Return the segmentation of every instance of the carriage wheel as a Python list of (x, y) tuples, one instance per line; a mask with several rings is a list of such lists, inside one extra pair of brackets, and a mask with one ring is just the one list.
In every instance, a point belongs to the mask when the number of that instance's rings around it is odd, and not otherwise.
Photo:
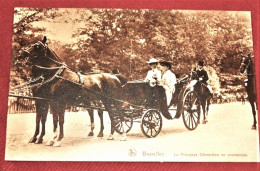
[(185, 127), (189, 130), (193, 130), (198, 126), (200, 119), (200, 102), (197, 93), (193, 91), (188, 91), (190, 92), (187, 92), (184, 98), (183, 105), (184, 109), (182, 114), (183, 118), (183, 120)]
[[(124, 120), (126, 132), (127, 133), (130, 131), (133, 125), (133, 117), (130, 115), (126, 115), (128, 116), (124, 116)], [(120, 134), (124, 133), (123, 132), (123, 128), (122, 123), (119, 118), (120, 117), (116, 117), (115, 122), (116, 123), (115, 127), (115, 131)]]
[(160, 132), (162, 128), (162, 119), (161, 115), (157, 110), (151, 109), (147, 111), (143, 114), (141, 121), (141, 130), (144, 135), (149, 138), (156, 137)]

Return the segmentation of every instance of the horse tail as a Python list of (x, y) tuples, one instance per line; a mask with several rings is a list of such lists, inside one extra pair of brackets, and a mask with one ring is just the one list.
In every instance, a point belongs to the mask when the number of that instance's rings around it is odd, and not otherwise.
[(120, 81), (122, 85), (125, 85), (126, 84), (128, 80), (127, 81), (126, 77), (121, 74), (115, 74), (115, 75)]

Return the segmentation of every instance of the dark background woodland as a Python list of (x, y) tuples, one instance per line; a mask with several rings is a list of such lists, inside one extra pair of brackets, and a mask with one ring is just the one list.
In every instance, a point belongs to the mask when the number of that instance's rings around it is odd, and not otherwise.
[[(149, 68), (145, 62), (152, 57), (161, 57), (173, 63), (172, 71), (181, 76), (188, 74), (190, 70), (194, 68), (199, 60), (203, 60), (206, 64), (205, 68), (208, 72), (210, 78), (209, 82), (213, 88), (214, 92), (216, 92), (227, 98), (232, 97), (238, 97), (245, 93), (243, 86), (243, 76), (239, 75), (239, 70), (241, 55), (253, 54), (252, 31), (251, 27), (250, 14), (246, 12), (214, 11), (191, 11), (169, 10), (137, 10), (103, 9), (47, 9), (25, 8), (16, 8), (14, 12), (14, 24), (12, 50), (11, 82), (10, 86), (18, 85), (22, 79), (26, 79), (24, 73), (16, 69), (14, 62), (20, 51), (29, 45), (41, 40), (45, 34), (48, 39), (48, 44), (70, 68), (87, 72), (110, 72), (116, 68), (130, 80), (134, 80), (144, 78)], [(50, 23), (54, 24), (65, 23), (64, 27), (71, 25), (78, 25), (77, 29), (71, 34), (69, 42), (61, 39), (57, 39), (48, 31)]]

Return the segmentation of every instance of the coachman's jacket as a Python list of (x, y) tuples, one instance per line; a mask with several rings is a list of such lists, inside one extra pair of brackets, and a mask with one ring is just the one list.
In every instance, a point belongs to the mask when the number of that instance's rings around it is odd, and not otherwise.
[(208, 76), (207, 72), (203, 69), (199, 70), (196, 71), (200, 81), (205, 84), (207, 85), (207, 80), (209, 79)]

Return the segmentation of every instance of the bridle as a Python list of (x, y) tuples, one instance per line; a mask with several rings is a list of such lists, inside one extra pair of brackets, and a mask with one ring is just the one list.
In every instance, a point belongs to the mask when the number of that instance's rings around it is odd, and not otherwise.
[[(32, 54), (31, 54), (29, 50), (34, 46), (36, 46), (36, 48), (40, 48), (38, 47), (41, 46), (44, 48), (44, 52), (42, 57), (51, 61), (60, 66), (64, 66), (65, 64), (60, 62), (59, 59), (59, 57), (49, 48), (47, 44), (43, 44), (43, 43), (39, 41), (39, 42), (36, 43), (28, 47), (27, 49), (23, 50), (23, 52), (27, 55), (29, 56), (25, 58), (23, 63), (27, 63), (29, 62), (29, 58), (31, 57), (35, 57), (38, 55)], [(53, 54), (56, 58), (56, 60), (49, 57), (48, 58), (47, 52), (48, 54), (48, 50), (52, 52), (53, 52)], [(40, 66), (35, 64), (32, 64), (37, 67), (38, 66), (42, 68), (44, 68), (44, 66)], [(32, 63), (31, 61), (30, 63)]]
[[(33, 68), (34, 67), (35, 67), (41, 70), (49, 71), (52, 70), (56, 70), (54, 74), (54, 75), (49, 78), (45, 78), (43, 74), (33, 79), (31, 79), (27, 82), (21, 85), (19, 85), (13, 88), (13, 90), (17, 90), (25, 88), (23, 87), (31, 88), (39, 86), (41, 86), (50, 82), (56, 78), (60, 76), (60, 75), (67, 67), (68, 66), (64, 63), (62, 63), (59, 61), (59, 57), (46, 45), (39, 41), (39, 42), (36, 43), (28, 47), (27, 49), (23, 50), (23, 54), (24, 53), (28, 56), (22, 61), (25, 61), (21, 63), (26, 64), (31, 63)], [(32, 46), (41, 46), (44, 48), (44, 52), (42, 56), (42, 58), (45, 58), (49, 60), (58, 65), (57, 67), (47, 67), (35, 64), (28, 59), (31, 57), (37, 58), (36, 57), (41, 55), (38, 54), (30, 53), (30, 48), (34, 47)], [(47, 54), (49, 49), (50, 52), (51, 51), (57, 60), (50, 58)], [(35, 47), (38, 48), (40, 47)]]
[[(242, 75), (246, 75), (244, 74), (249, 75), (254, 75), (254, 73), (252, 74), (247, 73), (247, 71), (249, 67), (250, 66), (252, 61), (251, 62), (249, 55), (248, 57), (244, 56), (242, 58), (241, 66), (239, 67), (244, 67), (244, 72), (240, 74)], [(247, 61), (249, 62), (244, 62)], [(252, 56), (251, 58), (253, 58)]]
[[(244, 66), (246, 70), (247, 69), (248, 69), (249, 66), (251, 62), (249, 59), (245, 59), (248, 57), (243, 57), (242, 59), (241, 66)], [(245, 61), (247, 60), (249, 60), (246, 64)]]

